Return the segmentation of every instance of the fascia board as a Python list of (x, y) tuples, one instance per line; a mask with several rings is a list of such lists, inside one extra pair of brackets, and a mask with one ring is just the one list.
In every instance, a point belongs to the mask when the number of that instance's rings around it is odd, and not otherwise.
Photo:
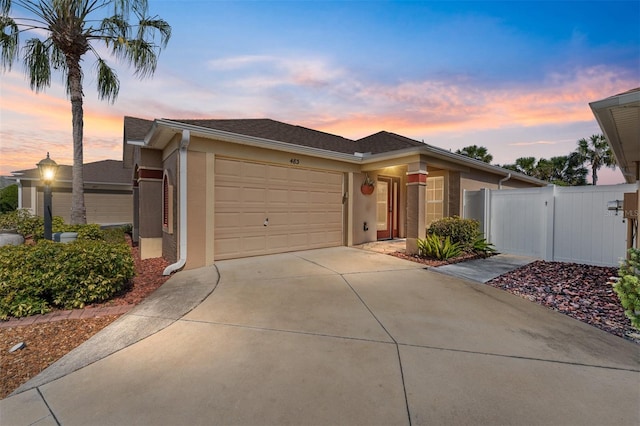
[(589, 103), (590, 106), (593, 111), (598, 110), (619, 106), (623, 106), (631, 103), (640, 102), (640, 91), (622, 94)]

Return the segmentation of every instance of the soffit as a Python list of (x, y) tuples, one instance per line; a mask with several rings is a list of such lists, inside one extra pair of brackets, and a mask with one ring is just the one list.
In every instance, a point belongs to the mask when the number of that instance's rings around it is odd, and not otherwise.
[(605, 136), (614, 153), (617, 162), (627, 182), (632, 183), (638, 180), (640, 164), (640, 88), (639, 88), (603, 100), (591, 103), (591, 108)]

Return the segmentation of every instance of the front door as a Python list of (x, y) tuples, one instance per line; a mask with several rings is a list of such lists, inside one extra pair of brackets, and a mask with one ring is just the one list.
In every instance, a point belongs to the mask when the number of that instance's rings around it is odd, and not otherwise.
[(377, 199), (377, 240), (391, 239), (398, 236), (398, 193), (399, 183), (397, 179), (384, 177), (379, 177), (377, 181), (376, 195)]

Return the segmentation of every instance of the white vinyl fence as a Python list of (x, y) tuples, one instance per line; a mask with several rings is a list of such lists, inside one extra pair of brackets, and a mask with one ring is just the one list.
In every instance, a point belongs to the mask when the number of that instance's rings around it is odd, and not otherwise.
[(563, 187), (552, 186), (526, 189), (464, 191), (464, 217), (480, 220), (486, 239), (503, 253), (536, 257), (544, 260), (568, 262), (605, 266), (618, 266), (620, 259), (625, 256), (627, 227), (621, 212), (607, 211), (607, 201), (623, 200), (625, 192), (635, 192), (639, 187), (635, 184), (603, 186)]

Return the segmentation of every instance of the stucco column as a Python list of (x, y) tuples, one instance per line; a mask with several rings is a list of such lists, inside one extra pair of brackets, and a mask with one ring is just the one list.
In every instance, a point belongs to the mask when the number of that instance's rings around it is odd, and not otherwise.
[(417, 240), (426, 238), (426, 207), (427, 167), (426, 162), (420, 161), (408, 165), (407, 180), (407, 204), (406, 241), (406, 251), (409, 255), (418, 253)]

